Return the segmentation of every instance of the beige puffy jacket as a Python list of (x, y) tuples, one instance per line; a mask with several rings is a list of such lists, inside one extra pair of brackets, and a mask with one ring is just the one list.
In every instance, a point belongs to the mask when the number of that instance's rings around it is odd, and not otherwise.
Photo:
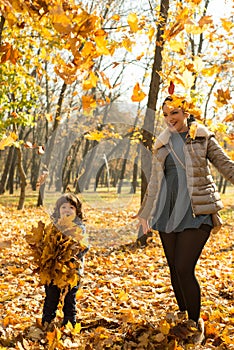
[[(205, 214), (216, 214), (223, 206), (220, 197), (210, 171), (209, 162), (211, 162), (224, 177), (232, 183), (234, 183), (234, 162), (225, 153), (213, 135), (205, 126), (198, 124), (195, 140), (189, 137), (186, 140), (184, 147), (186, 174), (188, 191), (191, 199), (192, 210), (194, 215)], [(161, 183), (164, 175), (164, 166), (165, 160), (169, 152), (167, 148), (171, 133), (168, 128), (161, 133), (154, 144), (152, 166), (151, 175), (147, 190), (141, 207), (138, 213), (138, 217), (149, 219), (157, 204), (157, 200), (159, 195)]]

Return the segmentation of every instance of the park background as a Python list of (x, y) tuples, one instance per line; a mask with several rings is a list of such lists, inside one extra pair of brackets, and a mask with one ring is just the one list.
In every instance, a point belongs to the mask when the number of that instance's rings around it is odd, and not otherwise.
[[(0, 176), (1, 256), (0, 310), (1, 314), (0, 343), (3, 349), (144, 349), (187, 349), (194, 348), (184, 339), (170, 337), (170, 323), (165, 314), (176, 311), (169, 280), (169, 274), (157, 234), (153, 234), (146, 246), (137, 245), (138, 227), (133, 217), (137, 212), (149, 178), (152, 144), (165, 125), (159, 107), (166, 96), (173, 93), (184, 96), (188, 102), (189, 111), (200, 122), (208, 126), (233, 160), (233, 60), (234, 30), (232, 1), (198, 0), (170, 1), (81, 1), (39, 1), (1, 0), (0, 47), (1, 62), (0, 107)], [(82, 289), (78, 295), (79, 319), (77, 328), (63, 331), (56, 327), (53, 333), (44, 334), (40, 326), (40, 316), (43, 298), (43, 290), (35, 273), (31, 253), (25, 238), (39, 220), (46, 221), (57, 195), (67, 191), (77, 192), (82, 200), (91, 247), (86, 260), (86, 270)], [(233, 281), (233, 187), (212, 168), (212, 172), (226, 207), (221, 213), (224, 223), (220, 233), (212, 236), (201, 258), (197, 272), (202, 284), (203, 296), (202, 315), (206, 324), (206, 340), (201, 349), (233, 349), (234, 324)]]

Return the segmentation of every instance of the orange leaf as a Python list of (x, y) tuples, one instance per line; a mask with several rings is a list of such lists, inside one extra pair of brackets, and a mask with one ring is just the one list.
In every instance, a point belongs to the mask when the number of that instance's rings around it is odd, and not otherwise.
[(200, 27), (204, 26), (206, 24), (212, 24), (213, 22), (213, 20), (211, 16), (205, 16), (201, 17), (201, 18), (198, 23)]
[(136, 84), (133, 89), (133, 94), (131, 98), (133, 102), (140, 102), (144, 99), (146, 95), (141, 89), (139, 83), (136, 83)]
[(112, 87), (109, 80), (106, 76), (104, 72), (100, 72), (100, 74), (102, 78), (102, 80), (105, 86), (106, 85), (110, 90)]
[(227, 115), (223, 121), (224, 122), (229, 122), (234, 121), (234, 113), (230, 113), (232, 114)]
[(223, 104), (228, 104), (228, 101), (231, 100), (230, 92), (228, 88), (227, 88), (225, 92), (223, 89), (218, 89), (217, 92), (216, 97), (217, 95), (217, 101), (222, 104), (225, 105)]

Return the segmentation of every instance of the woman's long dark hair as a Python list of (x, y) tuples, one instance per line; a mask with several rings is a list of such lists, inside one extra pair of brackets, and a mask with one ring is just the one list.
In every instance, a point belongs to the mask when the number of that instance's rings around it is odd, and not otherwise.
[(76, 217), (78, 217), (82, 222), (83, 218), (82, 209), (82, 204), (76, 195), (75, 195), (71, 193), (67, 193), (63, 195), (56, 201), (56, 202), (53, 214), (52, 213), (51, 218), (56, 222), (60, 217), (60, 209), (61, 205), (65, 203), (69, 203), (75, 207), (76, 209)]

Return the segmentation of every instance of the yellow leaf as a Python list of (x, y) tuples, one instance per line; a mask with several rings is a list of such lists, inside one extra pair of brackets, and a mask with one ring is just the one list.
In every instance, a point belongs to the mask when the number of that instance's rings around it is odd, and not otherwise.
[(82, 328), (81, 325), (81, 323), (76, 323), (74, 329), (72, 326), (73, 330), (72, 328), (72, 334), (77, 335), (75, 334), (79, 334)]
[(98, 77), (91, 71), (89, 75), (89, 78), (84, 81), (83, 84), (83, 89), (86, 90), (93, 88), (97, 86)]
[(201, 74), (202, 72), (202, 75), (210, 77), (214, 75), (219, 73), (221, 69), (221, 67), (216, 65), (212, 66), (211, 67), (202, 69)]
[(146, 95), (142, 90), (140, 87), (139, 83), (136, 83), (136, 84), (133, 89), (133, 94), (131, 98), (133, 102), (140, 102), (144, 99)]
[(8, 146), (12, 146), (17, 139), (18, 138), (16, 134), (12, 132), (13, 133), (9, 133), (11, 134), (7, 136), (8, 135), (3, 135), (2, 139), (0, 141), (0, 150), (4, 150), (4, 148)]
[(132, 52), (132, 48), (133, 42), (127, 37), (126, 37), (122, 40), (122, 44), (125, 49), (130, 52)]
[(59, 329), (57, 328), (55, 328), (53, 332), (47, 332), (46, 338), (47, 338), (49, 345), (52, 349), (54, 349), (59, 345), (59, 341), (61, 338), (61, 333)]
[(95, 41), (97, 46), (96, 50), (99, 55), (109, 55), (110, 52), (109, 51), (107, 47), (108, 41), (106, 39), (106, 35), (102, 35), (104, 36), (95, 36)]
[(90, 132), (84, 137), (90, 140), (95, 140), (99, 142), (99, 141), (105, 137), (103, 131), (93, 131), (95, 132)]
[(124, 301), (128, 301), (129, 297), (127, 293), (126, 293), (122, 290), (119, 294), (118, 296), (119, 300)]
[(160, 320), (160, 330), (163, 335), (167, 335), (169, 333), (170, 329), (170, 325), (166, 320), (162, 320), (161, 322)]
[(194, 82), (195, 76), (192, 72), (187, 69), (185, 69), (181, 76), (182, 83), (186, 89), (190, 89), (192, 86)]
[(233, 21), (229, 21), (225, 19), (221, 18), (222, 25), (224, 29), (228, 32), (232, 31), (231, 30), (234, 26), (234, 25)]
[(151, 26), (149, 29), (148, 33), (147, 34), (149, 38), (150, 41), (152, 41), (153, 36), (154, 38), (155, 31), (154, 27)]
[(119, 21), (120, 20), (120, 16), (117, 14), (114, 15), (110, 18), (115, 21)]
[(193, 64), (195, 72), (199, 72), (203, 69), (204, 65), (204, 63), (202, 59), (198, 56), (195, 56), (193, 62)]
[(198, 125), (197, 123), (192, 123), (189, 129), (189, 134), (191, 138), (191, 139), (195, 139), (196, 137), (196, 136)]
[(50, 7), (50, 11), (52, 18), (53, 24), (55, 28), (58, 32), (62, 34), (66, 33), (67, 34), (71, 32), (72, 28), (72, 23), (71, 19), (67, 16), (63, 9), (61, 5), (57, 4)]
[(182, 41), (174, 40), (170, 40), (169, 43), (169, 45), (172, 51), (178, 52), (182, 54), (184, 51), (185, 47), (185, 43)]
[(128, 16), (127, 21), (130, 27), (131, 31), (135, 33), (136, 32), (138, 31), (138, 18), (136, 14), (134, 13), (130, 13)]

